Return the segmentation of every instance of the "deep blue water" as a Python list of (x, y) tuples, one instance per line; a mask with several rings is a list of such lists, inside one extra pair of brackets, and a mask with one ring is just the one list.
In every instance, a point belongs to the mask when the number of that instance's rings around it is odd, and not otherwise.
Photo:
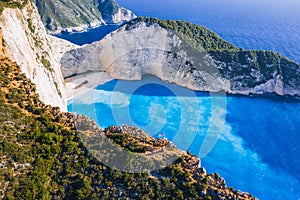
[[(110, 125), (124, 123), (139, 126), (156, 138), (161, 131), (180, 148), (184, 150), (189, 149), (195, 154), (202, 158), (202, 164), (209, 173), (218, 171), (225, 179), (227, 184), (241, 190), (250, 192), (261, 199), (300, 199), (300, 101), (292, 98), (272, 96), (255, 97), (211, 95), (207, 93), (197, 93), (150, 78), (147, 85), (147, 79), (142, 82), (110, 81), (94, 90), (93, 96), (84, 94), (74, 99), (69, 106), (69, 110), (88, 115), (96, 120), (103, 128)], [(166, 0), (162, 1), (130, 0), (117, 0), (121, 5), (130, 9), (138, 15), (157, 17), (167, 19), (180, 19), (203, 25), (217, 33), (223, 38), (242, 48), (251, 49), (269, 49), (280, 53), (295, 61), (300, 62), (300, 11), (300, 3), (294, 0), (282, 2), (275, 0), (261, 1), (230, 0), (226, 1), (216, 0), (190, 0), (182, 1)], [(206, 156), (202, 148), (207, 136), (214, 131), (221, 133), (216, 143)], [(75, 39), (77, 43), (85, 43), (86, 37)], [(91, 42), (97, 38), (92, 36), (88, 36)], [(103, 34), (100, 29), (99, 35)]]
[(88, 29), (87, 31), (81, 32), (67, 33), (69, 32), (63, 32), (59, 34), (55, 35), (55, 36), (69, 41), (73, 43), (78, 45), (89, 44), (95, 41), (101, 40), (104, 37), (109, 33), (115, 30), (120, 26), (118, 25), (107, 25), (103, 26), (100, 26), (96, 28), (92, 29)]
[(153, 0), (149, 1), (145, 0), (116, 0), (119, 4), (131, 10), (139, 16), (146, 16), (167, 19), (183, 20), (188, 21), (205, 26), (221, 36), (224, 39), (234, 44), (239, 47), (247, 49), (257, 49), (272, 50), (278, 52), (299, 63), (300, 63), (300, 1), (296, 0), (287, 0), (283, 1), (277, 0), (253, 0), (249, 1), (245, 0), (186, 0), (182, 1), (176, 0)]

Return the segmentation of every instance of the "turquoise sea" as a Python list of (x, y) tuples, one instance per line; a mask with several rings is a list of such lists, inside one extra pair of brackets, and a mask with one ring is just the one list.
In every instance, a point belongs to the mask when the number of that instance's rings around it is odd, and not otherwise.
[[(142, 82), (133, 82), (113, 80), (97, 87), (94, 91), (92, 98), (88, 98), (84, 95), (77, 97), (69, 102), (69, 110), (87, 115), (95, 119), (101, 127), (125, 123), (138, 126), (149, 132), (153, 137), (159, 137), (159, 133), (164, 133), (164, 136), (171, 140), (180, 148), (184, 150), (188, 150), (202, 158), (201, 163), (209, 173), (218, 172), (226, 181), (227, 185), (251, 193), (261, 199), (287, 199), (296, 200), (300, 198), (300, 100), (289, 97), (279, 97), (274, 95), (256, 96), (236, 96), (195, 92), (176, 86), (165, 83), (153, 77), (146, 77)], [(276, 51), (300, 63), (300, 22), (299, 5), (297, 1), (289, 0), (284, 3), (279, 1), (243, 1), (231, 0), (227, 1), (213, 0), (160, 1), (132, 0), (117, 0), (121, 5), (132, 10), (138, 15), (150, 16), (168, 19), (180, 19), (203, 25), (209, 28), (237, 46), (249, 49), (268, 49)], [(215, 141), (211, 141), (207, 149), (212, 151), (205, 151), (207, 136), (215, 131), (220, 133)], [(83, 39), (77, 39), (77, 43), (86, 43)], [(90, 37), (88, 43), (99, 38)], [(104, 35), (101, 29), (97, 35)]]

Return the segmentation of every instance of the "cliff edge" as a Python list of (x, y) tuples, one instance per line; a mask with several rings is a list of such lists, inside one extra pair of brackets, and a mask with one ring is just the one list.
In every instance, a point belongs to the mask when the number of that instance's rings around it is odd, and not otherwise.
[(275, 93), (279, 95), (285, 95), (300, 96), (300, 66), (296, 63), (274, 52), (268, 51), (245, 50), (238, 48), (231, 44), (223, 40), (216, 34), (203, 27), (186, 22), (180, 21), (167, 21), (151, 18), (140, 17), (125, 24), (117, 30), (113, 32), (100, 41), (85, 46), (78, 49), (74, 49), (66, 53), (62, 58), (61, 62), (63, 75), (65, 78), (88, 72), (94, 72), (105, 71), (112, 77), (117, 79), (134, 80), (141, 80), (144, 75), (151, 74), (163, 80), (194, 90), (199, 91), (218, 92), (223, 91), (228, 93), (245, 95), (256, 94)]
[(77, 46), (65, 41), (49, 36), (46, 31), (35, 6), (30, 0), (21, 7), (11, 8), (4, 8), (0, 17), (0, 25), (2, 32), (3, 40), (2, 49), (5, 49), (7, 56), (19, 64), (26, 76), (36, 84), (38, 94), (39, 94), (42, 101), (53, 106), (57, 106), (65, 111), (67, 110), (65, 86), (61, 71), (60, 59), (63, 53), (66, 51), (76, 47)]

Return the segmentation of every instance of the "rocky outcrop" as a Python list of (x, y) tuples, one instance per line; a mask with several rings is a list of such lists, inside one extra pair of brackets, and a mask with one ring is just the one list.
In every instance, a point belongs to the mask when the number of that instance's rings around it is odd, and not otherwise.
[(5, 49), (3, 45), (3, 38), (2, 29), (0, 26), (0, 56), (2, 56), (3, 57), (7, 55), (5, 54), (7, 54)]
[(136, 18), (135, 14), (131, 11), (122, 7), (117, 6), (119, 7), (118, 8), (116, 12), (112, 15), (108, 16), (109, 17), (104, 18), (105, 24), (120, 24), (124, 22), (127, 22), (135, 18)]
[[(62, 72), (65, 78), (71, 76), (78, 74), (82, 74), (89, 71), (105, 71), (114, 78), (129, 80), (141, 80), (144, 75), (151, 74), (165, 81), (171, 82), (195, 90), (199, 90), (206, 91), (210, 90), (215, 91), (226, 90), (229, 86), (229, 82), (221, 77), (216, 70), (210, 72), (203, 68), (203, 71), (192, 71), (192, 65), (194, 61), (190, 54), (196, 53), (186, 49), (186, 44), (175, 34), (157, 25), (151, 25), (149, 26), (145, 23), (141, 22), (132, 27), (124, 26), (100, 41), (79, 49), (72, 50), (64, 55), (61, 61), (62, 65)], [(213, 65), (211, 57), (207, 54), (202, 54), (201, 57), (207, 65)], [(197, 57), (198, 61), (201, 58)]]
[[(248, 51), (234, 47), (234, 46), (221, 40), (214, 34), (204, 28), (188, 23), (169, 21), (160, 21), (156, 19), (152, 23), (151, 19), (139, 18), (126, 24), (100, 41), (68, 52), (64, 55), (61, 61), (63, 76), (68, 77), (93, 71), (105, 71), (114, 78), (129, 80), (141, 80), (144, 75), (149, 74), (153, 75), (161, 79), (193, 90), (215, 92), (223, 91), (228, 93), (239, 94), (254, 94), (275, 93), (279, 95), (300, 95), (300, 69), (299, 65), (283, 57), (276, 53), (268, 51)], [(185, 32), (191, 31), (194, 35), (181, 34), (182, 27)], [(172, 25), (168, 29), (168, 23)], [(199, 38), (203, 38), (201, 42)]]
[(22, 67), (22, 71), (36, 84), (38, 93), (42, 101), (53, 106), (57, 106), (65, 111), (67, 110), (66, 101), (66, 95), (64, 81), (61, 73), (59, 60), (65, 49), (66, 50), (75, 47), (75, 46), (67, 42), (51, 37), (47, 34), (36, 8), (34, 4), (30, 2), (23, 8), (19, 9), (5, 8), (0, 17), (0, 25), (2, 29), (5, 48), (9, 57)]
[(243, 94), (247, 95), (252, 94), (257, 94), (274, 93), (278, 95), (283, 95), (300, 96), (300, 65), (276, 53), (269, 51), (247, 51), (243, 50), (235, 53), (227, 52), (213, 52), (211, 53), (218, 68), (223, 77), (230, 80), (231, 86), (229, 92), (236, 94)]
[(63, 31), (67, 32), (82, 31), (88, 28), (92, 28), (100, 25), (111, 24), (111, 23), (116, 24), (131, 20), (136, 17), (132, 12), (126, 9), (121, 7), (113, 0), (92, 0), (88, 1), (76, 0), (34, 0), (37, 6), (43, 22), (50, 33), (58, 33)]

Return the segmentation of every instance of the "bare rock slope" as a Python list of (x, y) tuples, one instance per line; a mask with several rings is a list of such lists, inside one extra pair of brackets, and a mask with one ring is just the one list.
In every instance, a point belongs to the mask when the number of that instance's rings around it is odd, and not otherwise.
[(165, 81), (171, 82), (194, 90), (215, 92), (222, 91), (235, 94), (256, 94), (275, 93), (279, 95), (300, 95), (300, 68), (298, 64), (276, 53), (269, 51), (262, 51), (246, 50), (240, 49), (225, 41), (215, 34), (203, 27), (186, 22), (178, 21), (166, 21), (149, 18), (137, 18), (123, 26), (114, 32), (107, 36), (102, 40), (78, 49), (74, 49), (66, 53), (61, 60), (63, 76), (66, 77), (74, 76), (88, 72), (105, 71), (114, 78), (129, 80), (140, 80), (146, 74), (151, 74)]
[(66, 101), (66, 94), (64, 80), (61, 71), (60, 59), (63, 53), (66, 51), (76, 47), (77, 46), (70, 43), (53, 37), (47, 34), (35, 5), (31, 2), (28, 2), (22, 9), (16, 8), (4, 8), (4, 9), (0, 17), (0, 27), (2, 28), (2, 32), (4, 44), (3, 45), (7, 52), (7, 56), (10, 58), (22, 67), (22, 71), (36, 84), (38, 93), (42, 101), (53, 106), (57, 106), (65, 111), (67, 110)]

